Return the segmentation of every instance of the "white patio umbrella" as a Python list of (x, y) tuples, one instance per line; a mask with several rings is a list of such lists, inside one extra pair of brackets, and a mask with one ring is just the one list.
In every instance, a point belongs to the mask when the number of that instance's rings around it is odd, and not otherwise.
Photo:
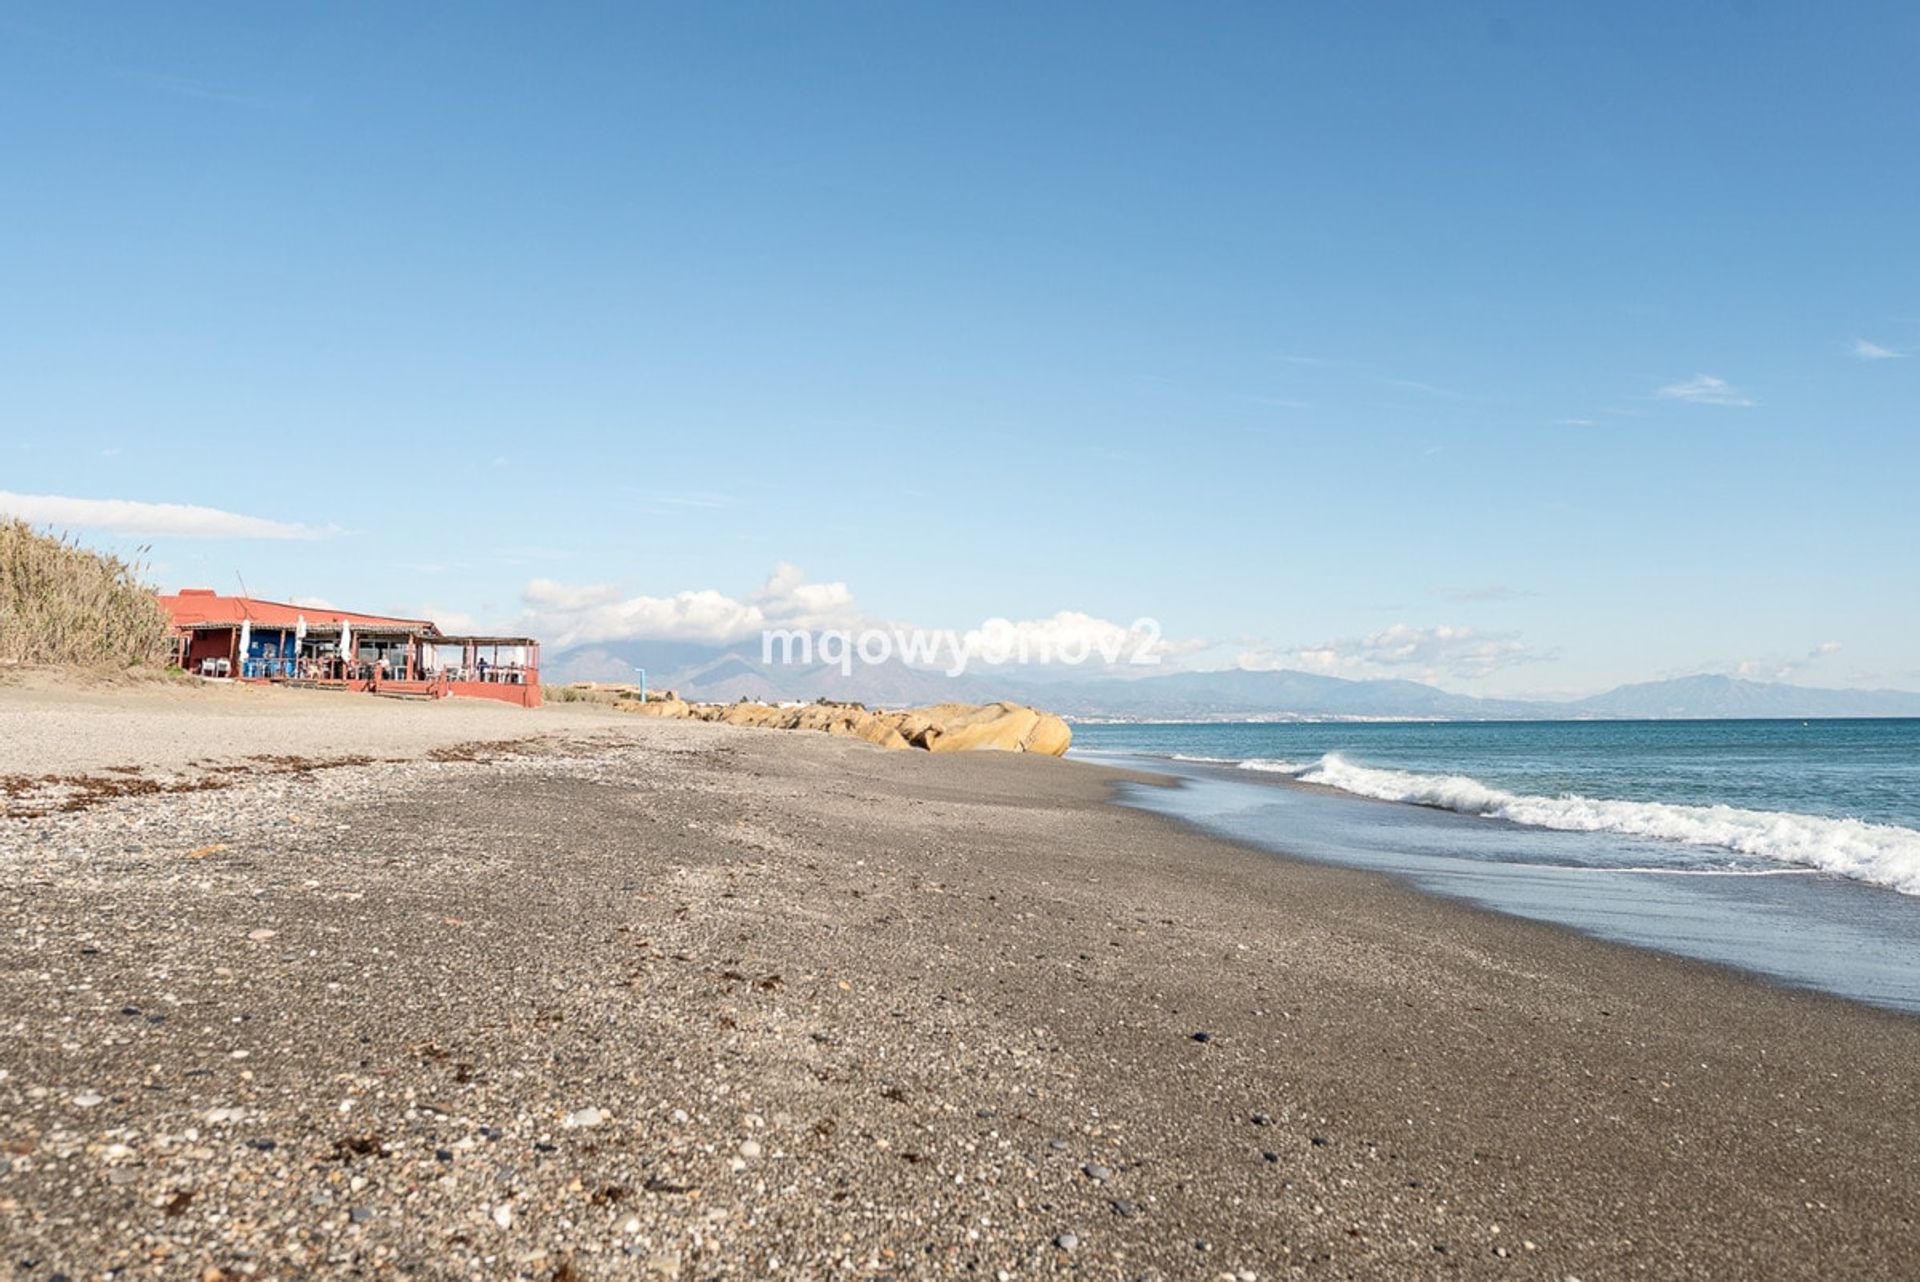
[(343, 617), (340, 621), (339, 653), (343, 662), (351, 663), (353, 657), (351, 645), (351, 630), (349, 622)]
[(239, 660), (243, 667), (248, 657), (251, 638), (251, 629), (250, 620), (243, 619), (239, 632), (238, 649)]

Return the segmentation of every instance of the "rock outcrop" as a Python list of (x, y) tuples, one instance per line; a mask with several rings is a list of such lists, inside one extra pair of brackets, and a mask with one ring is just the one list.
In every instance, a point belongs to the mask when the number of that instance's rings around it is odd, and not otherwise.
[(895, 714), (897, 727), (911, 745), (935, 752), (986, 750), (1037, 752), (1055, 757), (1065, 753), (1072, 733), (1059, 717), (1024, 706), (1004, 702), (986, 705), (944, 704)]
[(862, 739), (887, 749), (917, 749), (935, 752), (989, 750), (1063, 756), (1071, 742), (1071, 728), (1057, 715), (1009, 702), (982, 705), (946, 704), (900, 711), (875, 711), (858, 704), (826, 702), (793, 706), (779, 706), (757, 703), (693, 704), (671, 699), (643, 702), (626, 700), (615, 706), (636, 715), (721, 722), (744, 727), (813, 731)]
[(691, 708), (689, 704), (679, 699), (641, 701), (633, 700), (623, 700), (613, 705), (620, 710), (638, 715), (652, 716), (667, 719), (688, 719), (691, 715)]

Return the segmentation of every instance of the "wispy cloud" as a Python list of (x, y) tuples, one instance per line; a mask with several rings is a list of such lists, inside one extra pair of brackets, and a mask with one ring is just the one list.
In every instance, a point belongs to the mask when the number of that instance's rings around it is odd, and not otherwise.
[(666, 491), (637, 489), (628, 490), (635, 496), (639, 509), (657, 514), (666, 511), (718, 511), (733, 508), (739, 504), (734, 495), (710, 491)]
[(1442, 398), (1457, 399), (1462, 394), (1454, 390), (1423, 381), (1396, 377), (1382, 377), (1378, 381), (1386, 386), (1418, 392), (1425, 395)]
[(680, 493), (657, 493), (651, 496), (652, 501), (670, 506), (710, 510), (733, 507), (736, 502), (733, 496), (722, 493), (701, 491)]
[(1598, 425), (1598, 421), (1591, 418), (1582, 418), (1570, 417), (1556, 420), (1554, 425), (1570, 427), (1593, 427)]
[(193, 77), (132, 71), (121, 73), (126, 79), (162, 93), (212, 104), (252, 108), (267, 108), (280, 105), (271, 99), (239, 92)]
[(1849, 352), (1857, 359), (1868, 361), (1875, 361), (1905, 359), (1909, 353), (1884, 346), (1866, 339), (1854, 339)]
[(1691, 403), (1735, 407), (1751, 407), (1757, 405), (1757, 401), (1719, 377), (1702, 373), (1693, 378), (1657, 388), (1653, 394), (1656, 398)]
[(43, 495), (24, 495), (0, 491), (0, 515), (63, 529), (90, 529), (152, 537), (287, 540), (310, 540), (330, 537), (341, 532), (336, 526), (319, 527), (245, 515), (197, 505)]
[(1538, 591), (1501, 584), (1487, 584), (1468, 588), (1444, 590), (1441, 595), (1449, 600), (1462, 603), (1479, 603), (1508, 601), (1532, 598), (1541, 595)]
[[(1326, 377), (1351, 383), (1366, 384), (1417, 393), (1432, 398), (1451, 400), (1477, 399), (1455, 388), (1415, 378), (1399, 376), (1373, 362), (1349, 357), (1332, 357), (1302, 353), (1279, 353), (1272, 358), (1279, 362), (1305, 370), (1327, 371)], [(1290, 402), (1274, 402), (1292, 407), (1304, 407)]]
[(1484, 677), (1500, 668), (1552, 658), (1530, 647), (1517, 633), (1487, 633), (1471, 628), (1442, 625), (1424, 628), (1398, 624), (1370, 634), (1286, 650), (1254, 650), (1240, 656), (1239, 666), (1250, 669), (1287, 668), (1329, 674), (1366, 675), (1384, 670), (1402, 670), (1430, 681), (1444, 674), (1462, 677)]

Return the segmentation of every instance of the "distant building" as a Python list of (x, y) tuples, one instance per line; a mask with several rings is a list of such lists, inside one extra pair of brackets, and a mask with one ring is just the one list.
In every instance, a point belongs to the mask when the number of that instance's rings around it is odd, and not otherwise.
[(486, 698), (531, 707), (539, 706), (538, 641), (529, 637), (449, 635), (430, 620), (410, 619), (220, 595), (209, 589), (195, 588), (157, 597), (173, 624), (173, 660), (186, 671), (203, 677), (436, 698), (453, 696)]

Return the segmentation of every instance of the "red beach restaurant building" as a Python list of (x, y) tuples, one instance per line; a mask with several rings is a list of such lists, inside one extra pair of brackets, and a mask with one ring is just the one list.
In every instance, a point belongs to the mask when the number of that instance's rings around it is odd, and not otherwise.
[(157, 597), (173, 624), (174, 661), (186, 671), (206, 677), (431, 698), (454, 696), (486, 698), (531, 707), (539, 707), (538, 642), (528, 637), (448, 635), (431, 622), (220, 595), (209, 589), (185, 589)]

